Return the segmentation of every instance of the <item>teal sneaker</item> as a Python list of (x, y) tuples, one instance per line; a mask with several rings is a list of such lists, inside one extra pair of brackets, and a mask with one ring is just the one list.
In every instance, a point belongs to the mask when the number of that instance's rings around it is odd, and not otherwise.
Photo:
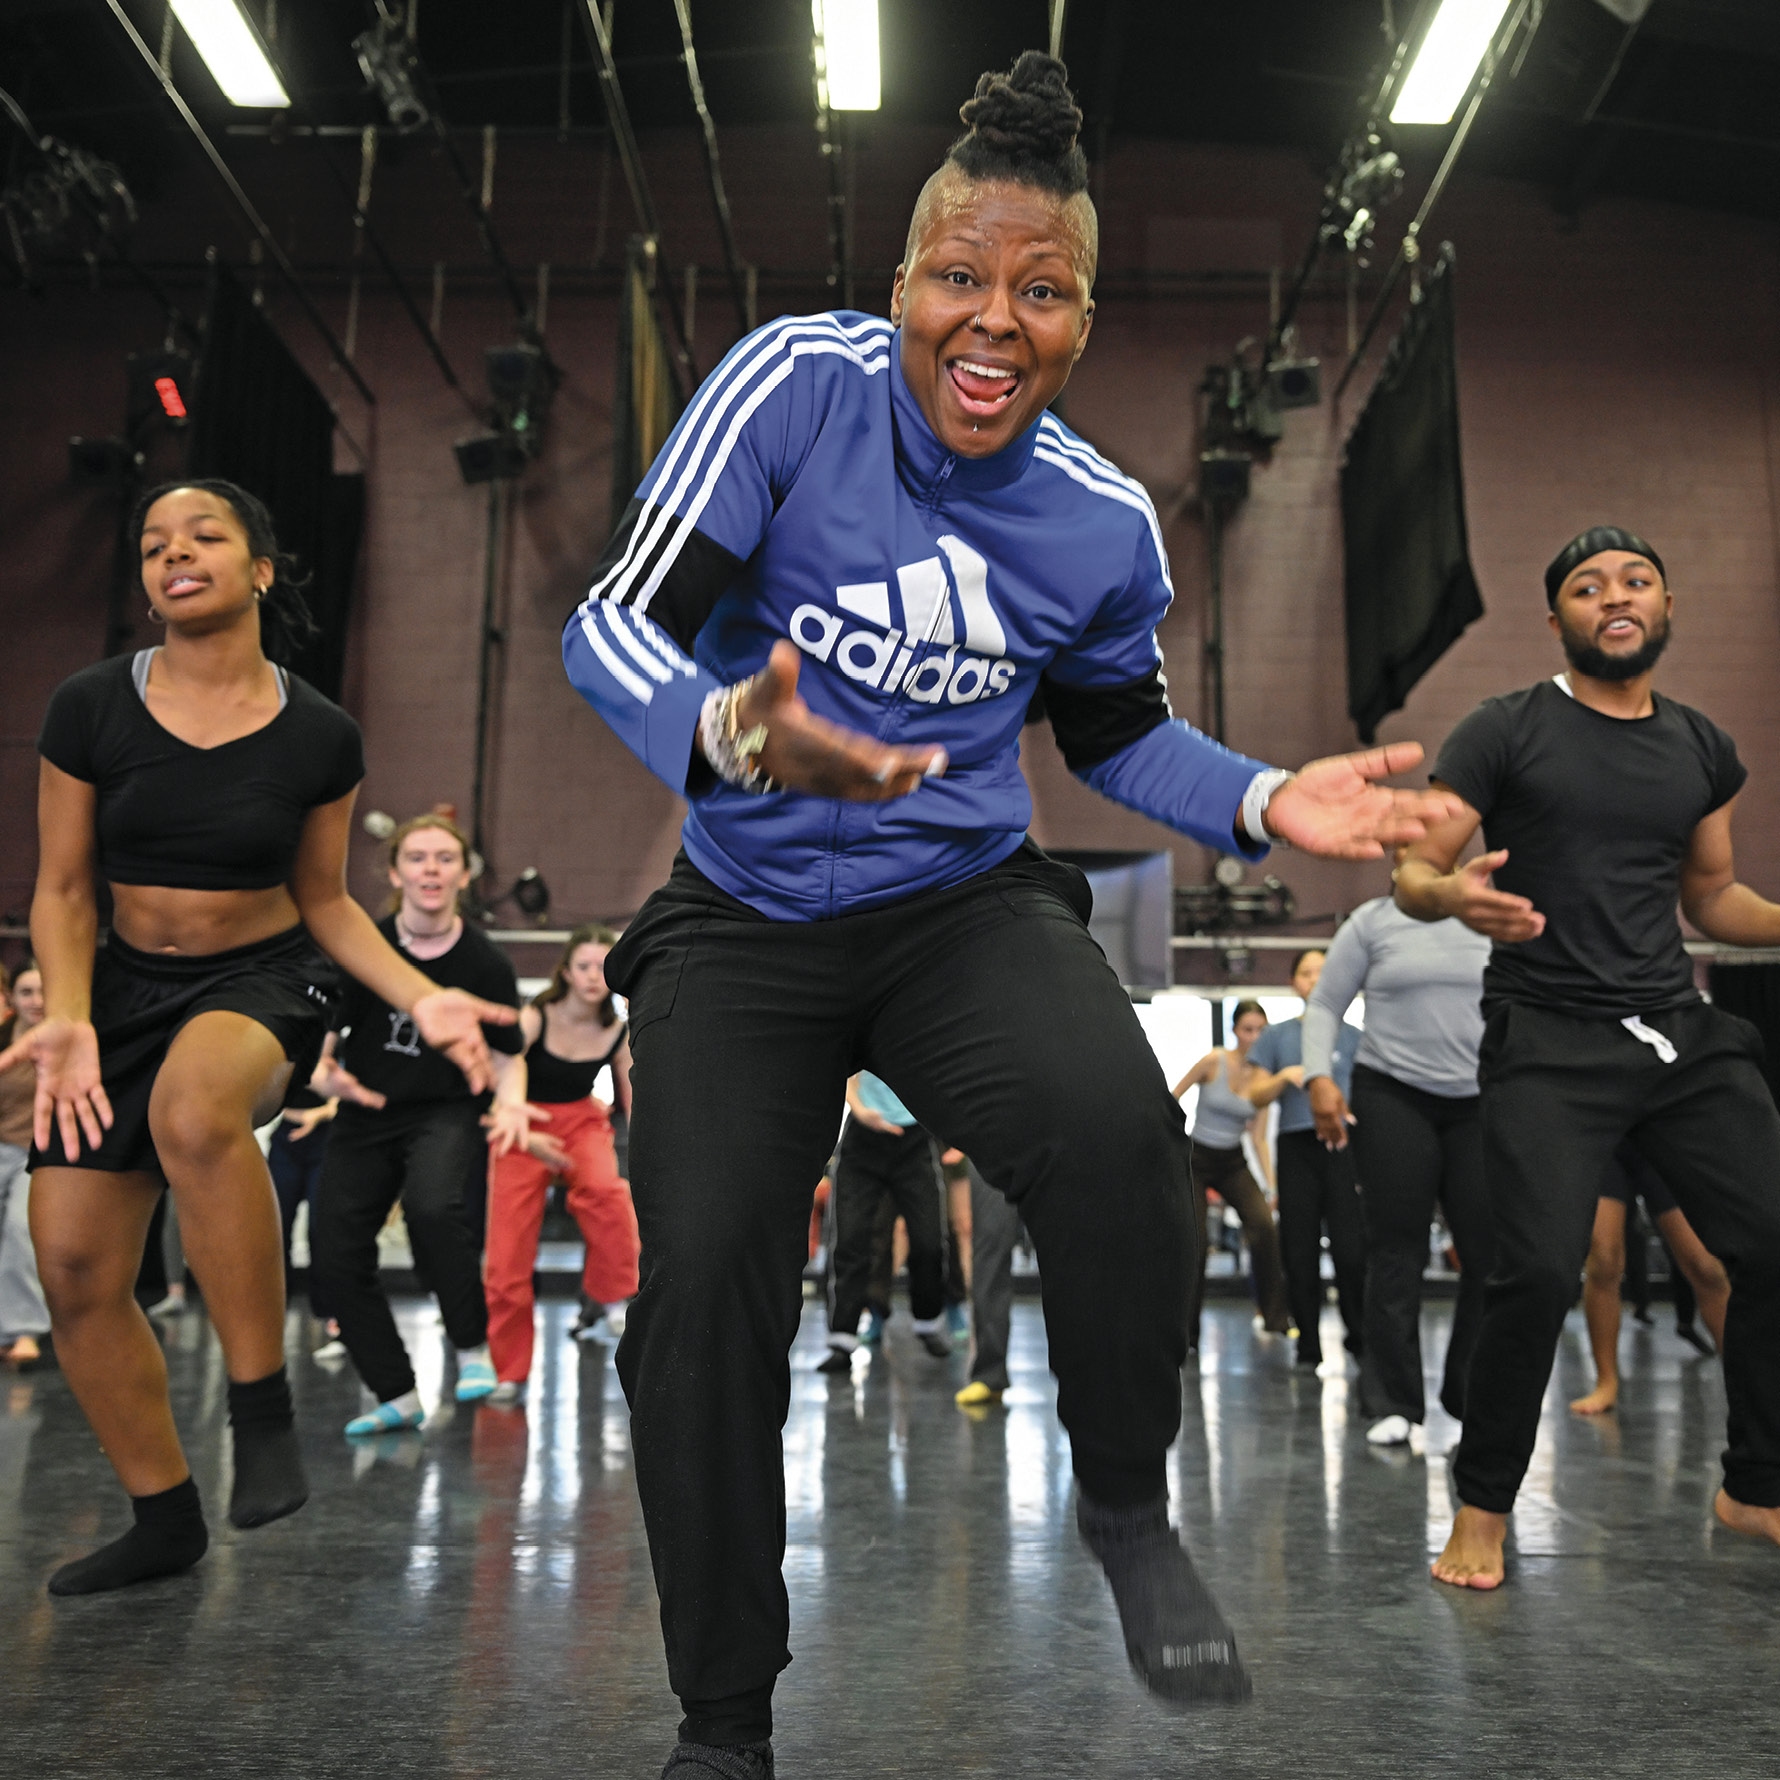
[(458, 1402), (471, 1402), (486, 1398), (494, 1392), (498, 1381), (491, 1359), (479, 1358), (460, 1361), (455, 1391)]
[(374, 1410), (350, 1420), (343, 1430), (348, 1437), (372, 1436), (398, 1431), (419, 1429), (424, 1424), (425, 1414), (423, 1409), (404, 1410), (391, 1401), (378, 1405)]

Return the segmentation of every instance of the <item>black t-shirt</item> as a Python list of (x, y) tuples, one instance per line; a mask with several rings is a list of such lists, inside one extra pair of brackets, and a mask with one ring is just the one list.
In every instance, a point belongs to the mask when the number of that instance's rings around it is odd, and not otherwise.
[[(362, 1084), (385, 1095), (392, 1105), (471, 1098), (469, 1087), (456, 1064), (424, 1043), (409, 1016), (395, 1010), (355, 979), (348, 979), (341, 1022), (346, 1030), (337, 1050), (342, 1063)], [(445, 954), (425, 959), (402, 954), (441, 988), (459, 988), (489, 1001), (516, 1007), (519, 989), (511, 962), (484, 934), (466, 922), (458, 941)], [(524, 1043), (518, 1023), (482, 1027), (491, 1048), (515, 1055)], [(391, 944), (398, 944), (393, 914), (377, 924)]]
[(155, 720), (134, 687), (130, 655), (117, 655), (82, 670), (63, 682), (50, 699), (38, 743), (40, 754), (65, 773), (95, 786), (99, 871), (108, 882), (204, 890), (263, 889), (287, 883), (308, 810), (344, 796), (364, 778), (363, 740), (354, 720), (297, 676), (288, 676), (288, 701), (272, 721), (250, 734), (207, 750), (184, 742)]
[(1646, 719), (1615, 719), (1580, 704), (1555, 682), (1550, 681), (1485, 701), (1459, 724), (1442, 749), (1432, 775), (1480, 811), (1487, 848), (1510, 853), (1493, 880), (1504, 891), (1528, 897), (1546, 917), (1545, 933), (1531, 942), (1494, 946), (1484, 979), (1484, 1000), (1532, 1004), (1591, 1017), (1623, 1017), (1685, 1004), (1697, 997), (1677, 915), (1681, 872), (1699, 821), (1737, 795), (1747, 776), (1731, 738), (1699, 711), (1659, 696)]

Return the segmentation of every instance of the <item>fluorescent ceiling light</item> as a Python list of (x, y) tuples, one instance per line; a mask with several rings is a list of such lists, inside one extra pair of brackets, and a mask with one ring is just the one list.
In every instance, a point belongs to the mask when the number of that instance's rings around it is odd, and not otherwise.
[(877, 0), (811, 0), (819, 53), (818, 77), (827, 107), (836, 110), (876, 110), (880, 108), (880, 68)]
[(237, 107), (286, 108), (291, 102), (256, 33), (235, 0), (172, 0), (172, 9), (229, 102)]
[(1448, 122), (1468, 90), (1482, 60), (1512, 0), (1443, 0), (1390, 113), (1393, 123), (1442, 125)]

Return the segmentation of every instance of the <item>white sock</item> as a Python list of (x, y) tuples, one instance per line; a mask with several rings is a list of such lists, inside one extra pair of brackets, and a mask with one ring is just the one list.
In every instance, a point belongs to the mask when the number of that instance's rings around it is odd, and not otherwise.
[(422, 1414), (422, 1405), (416, 1389), (411, 1389), (401, 1395), (387, 1401), (387, 1406), (405, 1416)]
[(486, 1342), (477, 1347), (469, 1349), (457, 1349), (456, 1353), (459, 1367), (476, 1362), (492, 1364), (490, 1350)]

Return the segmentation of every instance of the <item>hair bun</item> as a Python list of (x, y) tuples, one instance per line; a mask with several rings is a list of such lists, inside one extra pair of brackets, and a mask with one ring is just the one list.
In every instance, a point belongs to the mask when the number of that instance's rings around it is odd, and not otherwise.
[(960, 116), (974, 139), (999, 157), (1022, 161), (1063, 163), (1075, 150), (1084, 117), (1069, 88), (1067, 67), (1059, 60), (1038, 50), (1023, 51), (1009, 73), (985, 72), (978, 81), (974, 97), (961, 108)]

